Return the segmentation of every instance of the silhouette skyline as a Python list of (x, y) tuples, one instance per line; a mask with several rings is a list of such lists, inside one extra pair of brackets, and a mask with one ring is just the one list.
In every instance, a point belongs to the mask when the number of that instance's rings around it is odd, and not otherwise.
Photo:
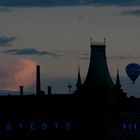
[[(108, 67), (106, 53), (106, 40), (104, 37), (104, 42), (96, 42), (92, 41), (92, 37), (91, 40), (90, 45), (91, 49), (89, 66), (85, 80), (84, 79), (83, 83), (81, 79), (80, 66), (78, 66), (77, 81), (77, 83), (75, 80), (75, 86), (76, 88), (73, 92), (72, 89), (72, 85), (70, 82), (67, 87), (68, 89), (68, 93), (82, 96), (94, 96), (87, 93), (94, 92), (98, 94), (101, 92), (104, 92), (110, 96), (110, 94), (115, 95), (115, 99), (118, 95), (122, 96), (126, 96), (126, 94), (121, 88), (121, 83), (119, 74), (119, 70), (117, 68), (116, 81), (117, 82), (113, 82), (111, 77), (110, 74)], [(42, 84), (41, 78), (40, 65), (36, 65), (36, 74), (34, 79), (36, 79), (36, 92), (33, 94), (29, 94), (29, 96), (31, 95), (42, 96), (47, 95), (44, 93), (46, 92), (42, 90)], [(24, 91), (24, 85), (19, 85), (19, 90), (20, 96), (25, 96)], [(52, 95), (52, 86), (50, 85), (48, 85), (48, 95)], [(61, 96), (62, 94), (64, 95), (66, 93), (62, 93), (61, 91)], [(86, 93), (87, 95), (84, 94)]]
[[(139, 8), (134, 6), (133, 4), (139, 5), (139, 1), (127, 1), (127, 6), (121, 1), (116, 2), (110, 1), (105, 2), (97, 0), (98, 6), (91, 1), (88, 6), (79, 4), (79, 0), (77, 2), (79, 6), (61, 6), (41, 7), (19, 7), (17, 8), (12, 6), (10, 7), (0, 8), (1, 27), (0, 40), (0, 53), (1, 51), (0, 59), (5, 60), (4, 62), (0, 62), (0, 71), (1, 75), (0, 90), (9, 89), (18, 89), (17, 85), (24, 84), (27, 91), (33, 92), (35, 80), (34, 78), (27, 86), (25, 81), (11, 87), (11, 79), (15, 79), (14, 77), (15, 73), (11, 75), (8, 70), (9, 68), (18, 74), (19, 69), (13, 70), (16, 66), (20, 67), (24, 66), (29, 72), (30, 66), (23, 63), (21, 59), (25, 59), (31, 64), (40, 64), (42, 69), (42, 89), (47, 90), (45, 83), (53, 85), (55, 92), (59, 93), (64, 92), (68, 93), (67, 85), (76, 80), (78, 63), (80, 64), (82, 77), (81, 77), (83, 81), (85, 79), (90, 55), (89, 40), (92, 35), (94, 41), (99, 41), (106, 37), (108, 66), (111, 76), (114, 80), (116, 76), (116, 69), (119, 68), (120, 74), (120, 78), (122, 82), (122, 86), (129, 95), (133, 95), (139, 91), (139, 85), (140, 79), (138, 78), (134, 86), (131, 83), (125, 72), (126, 65), (130, 63), (139, 63), (139, 51), (138, 47), (140, 43), (139, 40), (139, 29), (138, 31), (140, 21), (139, 18)], [(28, 72), (27, 76), (28, 78), (30, 74)], [(12, 83), (16, 83), (16, 79), (15, 81)], [(71, 66), (71, 69), (68, 67)]]
[[(1, 132), (0, 138), (11, 138), (16, 137), (18, 140), (22, 135), (22, 139), (28, 138), (33, 139), (37, 137), (42, 139), (45, 138), (50, 139), (54, 139), (58, 138), (63, 140), (66, 139), (70, 140), (74, 139), (78, 140), (85, 139), (89, 140), (90, 139), (101, 140), (103, 139), (114, 140), (131, 139), (136, 140), (140, 137), (139, 130), (140, 129), (139, 124), (140, 116), (139, 111), (140, 103), (140, 99), (133, 96), (128, 97), (126, 92), (121, 88), (121, 83), (118, 69), (117, 71), (116, 76), (116, 81), (114, 84), (113, 82), (108, 69), (106, 54), (106, 46), (105, 42), (101, 43), (97, 42), (91, 42), (90, 47), (91, 47), (90, 60), (88, 69), (86, 77), (83, 83), (81, 80), (80, 67), (78, 67), (77, 77), (77, 81), (74, 82), (77, 88), (73, 93), (71, 90), (72, 86), (71, 83), (68, 84), (69, 94), (54, 94), (52, 91), (52, 87), (48, 85), (48, 92), (43, 91), (41, 87), (41, 70), (40, 65), (36, 65), (36, 94), (24, 95), (24, 86), (19, 84), (19, 95), (15, 96), (7, 95), (9, 96), (0, 96), (0, 116), (1, 124), (0, 128)], [(10, 104), (3, 108), (2, 104), (6, 101)], [(95, 132), (94, 134), (90, 132)]]
[(140, 22), (140, 4), (139, 0), (128, 0), (124, 1), (120, 0), (116, 1), (112, 0), (50, 0), (52, 1), (44, 0), (0, 0), (0, 17), (1, 21), (0, 28), (0, 103), (0, 139), (19, 139), (23, 140), (28, 139), (42, 139), (54, 140), (58, 139), (65, 140), (105, 140), (136, 140), (140, 139), (140, 97), (140, 85), (140, 77), (133, 84), (127, 75), (125, 70), (127, 65), (133, 63), (139, 64), (140, 58), (140, 41), (139, 36), (140, 32), (139, 28)]

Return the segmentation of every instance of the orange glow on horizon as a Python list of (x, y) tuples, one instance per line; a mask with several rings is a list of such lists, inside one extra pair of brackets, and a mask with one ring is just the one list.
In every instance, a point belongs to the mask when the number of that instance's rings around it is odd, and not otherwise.
[(0, 90), (6, 90), (17, 91), (19, 86), (22, 85), (26, 88), (30, 87), (34, 82), (35, 80), (35, 73), (36, 63), (33, 61), (29, 59), (22, 58), (17, 61), (13, 63), (14, 62), (9, 63), (9, 65), (0, 64), (2, 65), (0, 71), (0, 72), (2, 76), (0, 76)]

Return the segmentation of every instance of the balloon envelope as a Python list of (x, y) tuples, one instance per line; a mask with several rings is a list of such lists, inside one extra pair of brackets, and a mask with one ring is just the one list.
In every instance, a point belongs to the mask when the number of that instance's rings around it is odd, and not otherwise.
[(140, 65), (135, 63), (130, 63), (132, 64), (128, 64), (126, 67), (126, 72), (128, 76), (132, 81), (134, 83), (136, 79), (137, 79), (140, 74)]

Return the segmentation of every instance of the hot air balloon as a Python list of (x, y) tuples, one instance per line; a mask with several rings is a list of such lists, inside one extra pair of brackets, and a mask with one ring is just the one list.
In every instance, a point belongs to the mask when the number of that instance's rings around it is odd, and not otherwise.
[(135, 63), (130, 63), (132, 64), (128, 64), (126, 67), (126, 72), (128, 76), (132, 81), (133, 85), (134, 84), (136, 79), (137, 79), (140, 74), (140, 65)]

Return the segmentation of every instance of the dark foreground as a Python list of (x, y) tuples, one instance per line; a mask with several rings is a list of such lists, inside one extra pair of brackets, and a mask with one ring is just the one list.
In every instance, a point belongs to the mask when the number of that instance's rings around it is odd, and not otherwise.
[[(103, 119), (101, 114), (100, 118), (96, 118), (95, 112), (98, 111), (92, 108), (92, 102), (86, 102), (86, 99), (82, 100), (74, 95), (53, 95), (51, 96), (4, 96), (0, 97), (0, 137), (4, 139), (27, 139), (34, 139), (36, 138), (40, 140), (47, 139), (52, 140), (56, 139), (67, 140), (79, 140), (83, 138), (87, 139), (93, 136), (97, 138), (105, 134), (99, 135), (98, 136), (98, 132), (104, 132), (102, 123)], [(92, 119), (96, 119), (93, 124)], [(99, 123), (97, 119), (101, 121)]]
[[(53, 95), (49, 96), (4, 96), (0, 97), (0, 139), (14, 139), (23, 140), (27, 139), (32, 140), (32, 139), (45, 140), (53, 140), (57, 139), (64, 140), (79, 140), (83, 139), (88, 140), (104, 140), (109, 139), (107, 140), (131, 139), (135, 140), (134, 136), (131, 138), (126, 137), (122, 137), (123, 134), (130, 134), (137, 133), (138, 124), (132, 122), (132, 120), (136, 115), (131, 114), (133, 113), (127, 114), (121, 113), (120, 107), (116, 108), (113, 105), (112, 107), (107, 104), (103, 103), (103, 101), (97, 101), (92, 98), (92, 100), (88, 98), (80, 98), (75, 95)], [(125, 123), (126, 118), (129, 124), (129, 126), (127, 129), (127, 122)], [(137, 114), (137, 120), (139, 120), (139, 114)], [(128, 118), (129, 116), (130, 122), (129, 122)], [(135, 138), (137, 135), (135, 134)], [(130, 125), (131, 121), (131, 127)]]

